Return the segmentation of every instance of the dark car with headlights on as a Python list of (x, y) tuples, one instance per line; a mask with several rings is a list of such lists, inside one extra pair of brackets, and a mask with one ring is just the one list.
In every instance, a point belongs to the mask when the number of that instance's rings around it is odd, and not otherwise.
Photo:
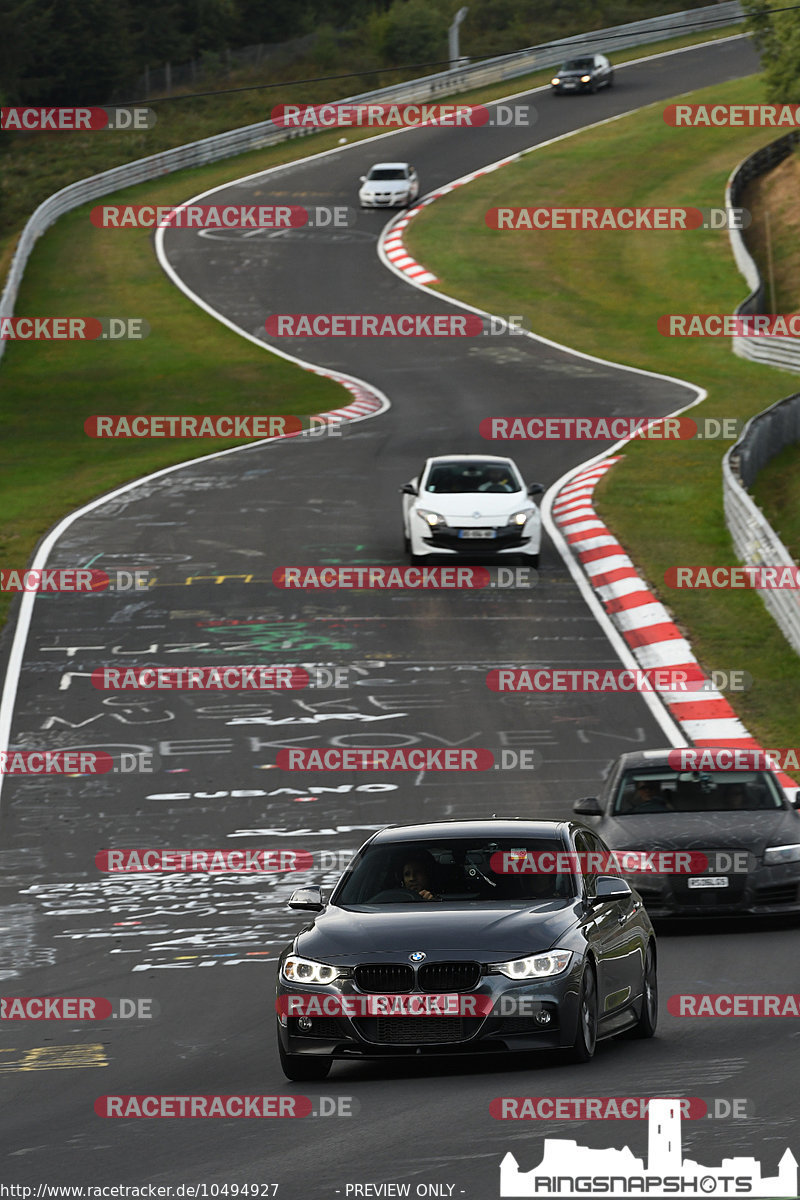
[(280, 956), (276, 999), (278, 1045), (283, 1072), (292, 1080), (324, 1079), (333, 1061), (565, 1050), (578, 1062), (592, 1058), (597, 1041), (626, 1031), (637, 1037), (652, 1037), (657, 1021), (656, 944), (652, 926), (639, 897), (619, 876), (599, 871), (610, 854), (596, 833), (574, 822), (491, 819), (390, 827), (373, 834), (356, 854), (325, 905), (319, 887), (300, 888), (292, 895), (288, 906), (314, 914)]
[(601, 54), (590, 54), (568, 60), (560, 67), (551, 80), (551, 89), (554, 94), (562, 94), (566, 92), (595, 92), (601, 87), (609, 87), (613, 85), (614, 71), (607, 57)]
[(597, 818), (590, 824), (619, 856), (620, 870), (644, 900), (650, 916), (770, 915), (800, 912), (800, 816), (787, 799), (775, 773), (770, 770), (681, 770), (674, 766), (675, 748), (623, 754), (614, 764), (599, 797), (580, 799), (572, 807), (583, 818)]

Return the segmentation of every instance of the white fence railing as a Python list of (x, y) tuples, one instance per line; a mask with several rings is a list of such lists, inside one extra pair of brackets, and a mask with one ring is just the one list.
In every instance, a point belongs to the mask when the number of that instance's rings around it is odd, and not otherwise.
[[(725, 197), (726, 207), (741, 207), (741, 200), (747, 183), (777, 165), (791, 154), (800, 140), (800, 130), (793, 131), (761, 148), (738, 165), (732, 173), (727, 183)], [(800, 339), (768, 336), (732, 337), (732, 349), (736, 355), (757, 362), (788, 370), (800, 372)], [(737, 315), (766, 313), (765, 285), (755, 262), (748, 250), (741, 232), (737, 229), (730, 229), (729, 236), (735, 261), (751, 292), (735, 311)]]
[[(758, 414), (748, 422), (739, 439), (723, 457), (723, 494), (725, 518), (739, 559), (749, 565), (795, 566), (791, 555), (746, 489), (752, 485), (759, 471), (785, 446), (800, 441), (800, 392), (784, 399)], [(759, 594), (795, 652), (800, 654), (800, 591), (793, 589), (758, 589)]]
[[(550, 66), (583, 49), (606, 53), (676, 36), (694, 29), (711, 30), (744, 20), (739, 0), (725, 2), (634, 22), (552, 42), (511, 55), (453, 69), (346, 99), (350, 102), (365, 102), (376, 99), (418, 101), (429, 99), (440, 93), (454, 93), (520, 76), (538, 68)], [(32, 214), (19, 239), (0, 301), (0, 317), (12, 316), (24, 270), (37, 239), (64, 213), (115, 191), (186, 168), (200, 166), (301, 135), (276, 126), (269, 119), (128, 163), (66, 186), (43, 201)], [(0, 357), (5, 349), (5, 341), (0, 338)]]

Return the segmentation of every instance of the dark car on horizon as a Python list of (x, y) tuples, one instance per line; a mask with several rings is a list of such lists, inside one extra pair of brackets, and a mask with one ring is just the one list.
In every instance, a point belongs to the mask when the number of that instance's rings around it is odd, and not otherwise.
[(554, 95), (569, 92), (595, 92), (601, 87), (609, 87), (613, 85), (614, 71), (607, 57), (601, 54), (588, 54), (565, 61), (551, 79), (551, 89)]
[[(304, 887), (293, 893), (288, 906), (314, 915), (281, 954), (277, 987), (277, 1034), (281, 1065), (289, 1080), (324, 1079), (334, 1061), (561, 1050), (578, 1062), (592, 1058), (597, 1041), (627, 1031), (638, 1037), (652, 1037), (657, 1022), (657, 971), (655, 934), (641, 900), (622, 878), (595, 869), (610, 853), (594, 832), (575, 822), (491, 819), (388, 827), (371, 836), (356, 854), (325, 904), (319, 887)], [(303, 1005), (315, 1015), (296, 1015)]]
[[(588, 822), (613, 850), (629, 854), (620, 860), (621, 873), (643, 898), (651, 917), (800, 914), (800, 819), (772, 770), (681, 770), (669, 764), (675, 748), (625, 753), (615, 761), (600, 795), (575, 801), (573, 811)], [(662, 853), (665, 872), (655, 869), (659, 864), (634, 857)], [(673, 862), (666, 856), (671, 852), (684, 854), (683, 862)], [(642, 873), (628, 867), (644, 866)]]

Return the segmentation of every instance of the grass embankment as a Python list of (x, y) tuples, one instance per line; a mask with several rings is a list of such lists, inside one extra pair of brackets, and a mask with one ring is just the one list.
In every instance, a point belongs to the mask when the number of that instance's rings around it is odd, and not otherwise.
[[(771, 171), (753, 181), (745, 193), (742, 204), (753, 213), (753, 223), (747, 234), (748, 246), (767, 285), (767, 308), (777, 313), (800, 312), (800, 153), (796, 151)], [(754, 497), (796, 561), (800, 560), (800, 446), (795, 445), (786, 448), (767, 465), (759, 475), (753, 490)], [(769, 284), (770, 268), (774, 284), (774, 304)], [(800, 379), (796, 379), (791, 391), (800, 391)], [(767, 240), (767, 218), (769, 222), (770, 255)]]
[[(796, 389), (797, 377), (738, 359), (724, 338), (667, 339), (658, 333), (655, 322), (662, 313), (731, 313), (745, 291), (723, 232), (497, 232), (484, 226), (484, 213), (493, 206), (672, 205), (721, 206), (727, 174), (738, 161), (775, 135), (766, 129), (678, 130), (665, 125), (659, 105), (535, 152), (443, 198), (412, 223), (406, 241), (411, 253), (441, 278), (440, 291), (497, 313), (524, 313), (532, 330), (584, 352), (688, 379), (708, 390), (709, 398), (690, 415), (746, 418)], [(667, 443), (634, 442), (596, 491), (600, 512), (687, 633), (705, 668), (746, 668), (755, 679), (751, 692), (729, 696), (745, 724), (767, 745), (794, 745), (800, 713), (800, 664), (755, 593), (730, 591), (673, 591), (662, 584), (666, 568), (678, 564), (730, 564), (736, 561), (723, 516), (720, 461), (728, 443), (695, 440)], [(760, 80), (753, 78), (693, 93), (690, 102), (761, 102)], [(591, 413), (591, 391), (585, 388), (586, 413)]]
[[(0, 562), (20, 567), (29, 561), (35, 542), (64, 514), (118, 484), (156, 469), (236, 444), (232, 441), (93, 441), (82, 432), (85, 418), (98, 413), (204, 414), (309, 413), (341, 405), (344, 394), (339, 387), (253, 346), (197, 309), (170, 284), (157, 264), (149, 231), (100, 231), (89, 224), (89, 206), (62, 217), (38, 243), (27, 266), (16, 310), (17, 316), (142, 316), (153, 330), (144, 342), (10, 344), (0, 364), (4, 408), (0, 423)], [(160, 149), (265, 117), (270, 104), (294, 98), (269, 92), (174, 103), (153, 131), (131, 134), (35, 135), (6, 151), (5, 193), (14, 195), (19, 222), (42, 197), (75, 178)], [(341, 130), (294, 140), (104, 197), (103, 202), (174, 204), (218, 183), (336, 146)], [(478, 102), (521, 90), (545, 79), (550, 72), (540, 73), (467, 93), (460, 98)], [(709, 38), (699, 34), (621, 53), (614, 60), (648, 55)], [(316, 100), (344, 94), (344, 82), (337, 91), (304, 92), (304, 99)], [(348, 141), (371, 136), (370, 130), (347, 130)], [(10, 597), (0, 595), (0, 624), (5, 619)]]

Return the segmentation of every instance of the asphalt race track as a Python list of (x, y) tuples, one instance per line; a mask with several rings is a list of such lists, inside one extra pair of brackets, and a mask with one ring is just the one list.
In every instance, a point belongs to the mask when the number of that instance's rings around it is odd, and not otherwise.
[[(791, 1021), (683, 1021), (666, 1013), (666, 997), (677, 992), (799, 991), (795, 931), (786, 924), (717, 924), (660, 930), (661, 1020), (656, 1040), (605, 1042), (587, 1068), (559, 1061), (337, 1065), (322, 1085), (288, 1084), (279, 1067), (273, 1032), (274, 963), (280, 948), (304, 922), (283, 903), (298, 882), (333, 883), (345, 853), (386, 822), (492, 815), (568, 816), (573, 798), (593, 794), (613, 757), (627, 749), (664, 744), (666, 734), (640, 696), (498, 695), (486, 689), (485, 672), (500, 665), (619, 666), (618, 660), (553, 547), (545, 541), (539, 577), (530, 588), (448, 592), (298, 592), (274, 587), (272, 571), (286, 564), (402, 564), (398, 489), (432, 453), (490, 448), (477, 435), (479, 420), (494, 414), (663, 415), (691, 402), (692, 389), (570, 355), (530, 339), (486, 338), (474, 340), (308, 340), (279, 346), (311, 362), (352, 374), (386, 392), (390, 411), (326, 437), (258, 445), (148, 480), (82, 515), (62, 536), (47, 565), (152, 571), (157, 583), (142, 594), (37, 597), (14, 714), (11, 745), (155, 753), (156, 772), (59, 781), (7, 779), (2, 794), (1, 978), (7, 994), (152, 998), (155, 1016), (100, 1022), (3, 1022), (1, 1182), (77, 1184), (278, 1184), (283, 1200), (332, 1200), (357, 1183), (440, 1185), (440, 1196), (496, 1197), (500, 1159), (511, 1149), (525, 1169), (539, 1162), (543, 1135), (646, 1153), (646, 1122), (500, 1122), (489, 1114), (494, 1096), (684, 1096), (746, 1100), (748, 1120), (683, 1122), (684, 1152), (704, 1163), (753, 1154), (771, 1175), (795, 1133), (797, 1037)], [(475, 168), (585, 124), (758, 69), (748, 42), (736, 39), (618, 70), (615, 89), (587, 97), (518, 96), (539, 111), (534, 129), (410, 130), (216, 191), (212, 201), (354, 205), (356, 179), (374, 160), (412, 160), (427, 192)], [(253, 237), (169, 231), (165, 253), (184, 286), (246, 332), (260, 337), (270, 312), (449, 312), (446, 302), (409, 286), (384, 268), (374, 251), (387, 214), (358, 211), (356, 226), (336, 235), (308, 229)], [(345, 668), (348, 686), (270, 694), (100, 693), (88, 677), (96, 667), (252, 664), (257, 662)], [(475, 745), (500, 751), (534, 751), (535, 768), (473, 773), (290, 774), (274, 765), (279, 747)], [(107, 847), (297, 848), (326, 853), (323, 869), (286, 875), (107, 875), (95, 869), (95, 854)], [(99, 1095), (310, 1095), (318, 1115), (293, 1120), (114, 1120), (94, 1115)], [(590, 455), (581, 442), (513, 447), (526, 479), (550, 485)]]

